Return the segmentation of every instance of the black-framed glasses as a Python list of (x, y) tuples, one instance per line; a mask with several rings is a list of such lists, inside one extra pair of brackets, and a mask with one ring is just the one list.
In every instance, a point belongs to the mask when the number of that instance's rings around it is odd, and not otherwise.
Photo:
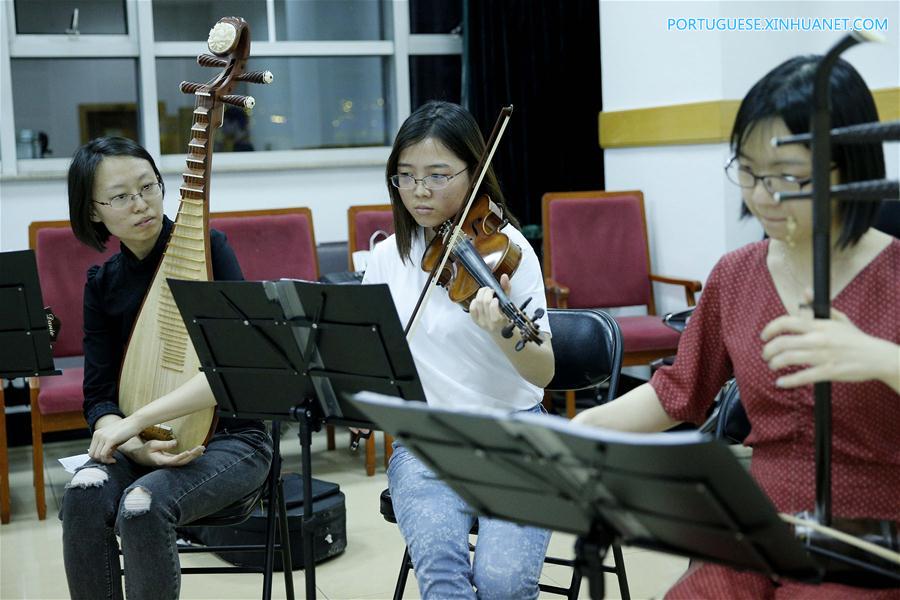
[(109, 206), (114, 209), (124, 209), (139, 197), (146, 202), (152, 202), (160, 199), (162, 195), (162, 185), (159, 181), (142, 186), (141, 191), (135, 194), (131, 194), (125, 193), (117, 195), (104, 202), (94, 200), (94, 203)]
[(802, 178), (788, 174), (776, 175), (757, 175), (748, 168), (741, 165), (736, 157), (732, 157), (725, 166), (726, 175), (730, 182), (744, 189), (753, 189), (760, 180), (768, 192), (773, 195), (780, 192), (798, 192), (812, 181), (812, 177)]
[(447, 187), (451, 180), (467, 170), (468, 166), (460, 171), (452, 175), (445, 175), (437, 174), (429, 175), (419, 179), (407, 174), (394, 174), (390, 179), (393, 186), (399, 189), (414, 189), (420, 181), (426, 189), (433, 190), (439, 190)]

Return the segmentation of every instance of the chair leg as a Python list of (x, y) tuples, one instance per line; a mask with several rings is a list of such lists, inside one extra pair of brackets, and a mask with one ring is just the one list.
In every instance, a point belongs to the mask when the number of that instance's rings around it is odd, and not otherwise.
[(35, 490), (35, 497), (38, 519), (43, 521), (46, 517), (46, 508), (44, 484), (43, 452), (42, 441), (42, 422), (41, 415), (38, 405), (37, 390), (31, 389), (31, 398), (32, 435), (33, 457), (33, 482)]
[(0, 523), (7, 524), (10, 520), (10, 504), (9, 471), (5, 411), (5, 401), (2, 381), (0, 381)]
[(410, 570), (413, 568), (409, 554), (408, 547), (406, 547), (404, 553), (393, 597), (393, 600), (402, 600)]
[(284, 495), (283, 482), (279, 473), (278, 482), (278, 517), (280, 528), (281, 553), (287, 600), (294, 600), (292, 560), (290, 541), (289, 524), (286, 509), (286, 504)]
[(542, 400), (542, 404), (545, 410), (549, 413), (553, 414), (553, 405), (551, 393), (545, 389)]
[(574, 565), (573, 568), (572, 578), (569, 587), (569, 591), (567, 595), (567, 600), (575, 600), (578, 598), (580, 591), (582, 579), (582, 575), (581, 570), (578, 565)]
[(566, 415), (570, 420), (576, 416), (576, 403), (575, 392), (572, 390), (567, 390), (565, 393)]
[(368, 476), (373, 476), (375, 472), (376, 453), (375, 444), (375, 436), (373, 431), (372, 434), (366, 439), (365, 452), (365, 468)]
[(327, 449), (330, 451), (335, 450), (336, 446), (335, 439), (335, 429), (333, 425), (326, 425)]
[(384, 432), (384, 444), (385, 448), (384, 453), (384, 465), (386, 470), (389, 465), (389, 463), (392, 456), (393, 450), (392, 446), (393, 440), (392, 436), (386, 432)]
[(616, 574), (622, 600), (630, 600), (630, 594), (627, 581), (624, 560), (621, 547), (618, 543), (614, 543), (612, 546), (616, 570)]
[[(274, 565), (275, 532), (276, 518), (276, 510), (280, 510), (281, 495), (283, 491), (280, 475), (280, 422), (274, 421), (271, 427), (271, 434), (273, 441), (273, 456), (267, 481), (269, 504), (266, 513), (266, 527), (265, 550), (263, 573), (263, 585), (262, 600), (269, 600), (271, 595)], [(290, 569), (290, 565), (284, 565), (285, 569)]]

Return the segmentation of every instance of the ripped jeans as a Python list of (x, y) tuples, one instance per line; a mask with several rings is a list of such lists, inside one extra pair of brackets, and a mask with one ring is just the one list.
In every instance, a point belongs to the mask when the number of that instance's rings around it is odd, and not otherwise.
[[(422, 598), (511, 599), (522, 600), (539, 597), (538, 584), (551, 531), (490, 518), (474, 516), (470, 507), (449, 487), (403, 446), (396, 442), (387, 473), (394, 511), (400, 531), (407, 543)], [(469, 531), (477, 518), (479, 527), (475, 552), (471, 561), (468, 547)], [(527, 412), (542, 412), (540, 405)]]
[(180, 592), (180, 566), (176, 545), (176, 527), (216, 512), (259, 488), (266, 479), (272, 457), (272, 442), (266, 431), (247, 429), (234, 433), (218, 432), (209, 442), (203, 455), (185, 466), (155, 469), (136, 464), (119, 452), (115, 453), (116, 463), (106, 465), (91, 460), (79, 469), (66, 491), (60, 513), (63, 531), (63, 551), (66, 575), (71, 599), (99, 598), (122, 599), (123, 593), (116, 534), (120, 535), (125, 571), (125, 590), (129, 599), (177, 599)]

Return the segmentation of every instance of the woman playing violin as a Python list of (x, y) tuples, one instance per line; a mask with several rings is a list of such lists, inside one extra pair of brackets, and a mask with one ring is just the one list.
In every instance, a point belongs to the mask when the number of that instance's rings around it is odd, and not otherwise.
[[(387, 472), (396, 517), (412, 558), (419, 587), (424, 598), (476, 598), (499, 598), (535, 598), (538, 594), (538, 579), (551, 532), (483, 517), (478, 518), (479, 532), (474, 560), (470, 563), (467, 537), (475, 519), (466, 503), (404, 448), (397, 444)], [(408, 320), (429, 274), (419, 266), (426, 247), (436, 234), (434, 228), (453, 218), (467, 200), (466, 193), (485, 145), (473, 116), (456, 104), (432, 101), (419, 108), (401, 126), (387, 164), (386, 175), (393, 208), (395, 235), (375, 247), (362, 283), (387, 283), (402, 321)], [(428, 403), (442, 407), (486, 407), (511, 411), (541, 411), (542, 388), (553, 378), (554, 364), (546, 314), (535, 320), (541, 331), (542, 344), (528, 343), (518, 352), (516, 335), (508, 339), (501, 334), (509, 322), (490, 287), (479, 289), (467, 313), (442, 290), (435, 291), (419, 316), (419, 323), (408, 339)], [(530, 310), (546, 307), (542, 276), (536, 255), (515, 225), (515, 220), (506, 212), (509, 223), (502, 230), (522, 251), (522, 259), (512, 278), (504, 274), (499, 280), (503, 290), (518, 307), (530, 298)], [(488, 169), (479, 193), (487, 193), (496, 205), (506, 210), (494, 172)]]

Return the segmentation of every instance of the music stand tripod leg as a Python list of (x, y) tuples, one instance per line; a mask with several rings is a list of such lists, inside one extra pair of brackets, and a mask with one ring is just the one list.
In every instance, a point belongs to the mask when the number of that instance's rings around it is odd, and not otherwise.
[(307, 399), (303, 405), (292, 409), (292, 415), (299, 425), (298, 436), (300, 440), (302, 459), (303, 501), (302, 533), (303, 553), (306, 598), (316, 598), (314, 544), (313, 535), (315, 526), (312, 485), (311, 448), (311, 438), (313, 430), (317, 428), (317, 420), (312, 406), (314, 401)]
[(606, 534), (595, 531), (588, 535), (577, 539), (575, 549), (577, 566), (582, 572), (583, 578), (588, 580), (589, 584), (590, 597), (594, 600), (603, 600), (605, 592), (603, 562), (613, 540)]

